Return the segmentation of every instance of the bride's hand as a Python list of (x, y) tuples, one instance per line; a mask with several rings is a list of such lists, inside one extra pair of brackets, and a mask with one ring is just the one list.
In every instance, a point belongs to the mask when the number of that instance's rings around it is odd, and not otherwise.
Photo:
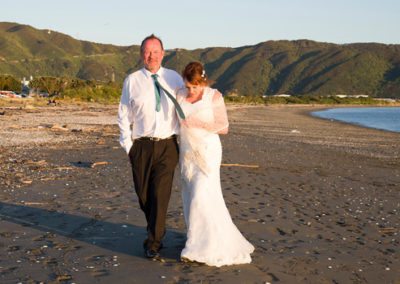
[(181, 126), (188, 127), (188, 123), (186, 119), (184, 119), (180, 121), (181, 125)]

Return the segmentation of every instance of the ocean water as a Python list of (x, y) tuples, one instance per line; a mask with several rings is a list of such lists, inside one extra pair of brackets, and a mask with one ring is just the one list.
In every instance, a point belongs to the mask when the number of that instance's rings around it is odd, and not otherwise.
[(358, 125), (366, 127), (390, 131), (395, 132), (400, 132), (400, 107), (361, 107), (359, 108), (337, 108), (313, 112), (312, 111), (312, 115), (322, 118), (335, 120)]

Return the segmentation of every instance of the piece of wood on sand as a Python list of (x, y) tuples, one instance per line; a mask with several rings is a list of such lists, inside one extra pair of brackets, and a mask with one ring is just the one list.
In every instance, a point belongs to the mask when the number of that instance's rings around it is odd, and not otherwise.
[(230, 163), (222, 163), (221, 166), (230, 167), (237, 167), (254, 168), (259, 168), (259, 165), (250, 164), (246, 164)]
[(93, 168), (100, 165), (106, 165), (109, 163), (106, 161), (98, 161), (100, 162), (96, 162), (92, 163), (90, 167)]

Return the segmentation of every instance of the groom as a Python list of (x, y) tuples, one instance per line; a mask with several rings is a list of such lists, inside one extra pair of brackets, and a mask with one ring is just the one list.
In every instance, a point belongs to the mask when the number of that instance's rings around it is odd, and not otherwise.
[(143, 244), (146, 257), (151, 258), (159, 258), (159, 251), (162, 247), (162, 239), (165, 234), (165, 227), (167, 210), (170, 197), (174, 172), (178, 159), (178, 147), (176, 137), (179, 130), (179, 125), (175, 110), (174, 102), (166, 95), (165, 90), (172, 94), (175, 89), (183, 87), (183, 80), (177, 72), (162, 67), (161, 65), (164, 55), (164, 51), (162, 41), (154, 35), (150, 35), (141, 42), (141, 58), (145, 67), (127, 76), (123, 84), (122, 94), (118, 114), (118, 123), (120, 130), (120, 143), (128, 155), (131, 163), (135, 190), (139, 200), (140, 207), (145, 215), (147, 223), (147, 238)]

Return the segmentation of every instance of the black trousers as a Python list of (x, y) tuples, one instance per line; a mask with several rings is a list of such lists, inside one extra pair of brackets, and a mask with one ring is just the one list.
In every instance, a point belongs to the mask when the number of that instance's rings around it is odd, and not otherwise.
[(170, 197), (174, 173), (178, 160), (178, 146), (176, 137), (170, 139), (166, 139), (158, 141), (144, 140), (137, 139), (130, 150), (129, 155), (132, 168), (133, 178), (135, 190), (139, 200), (140, 207), (144, 213), (147, 221), (147, 228), (148, 236), (143, 245), (149, 249), (158, 251), (160, 247), (161, 241), (165, 233), (166, 216)]

